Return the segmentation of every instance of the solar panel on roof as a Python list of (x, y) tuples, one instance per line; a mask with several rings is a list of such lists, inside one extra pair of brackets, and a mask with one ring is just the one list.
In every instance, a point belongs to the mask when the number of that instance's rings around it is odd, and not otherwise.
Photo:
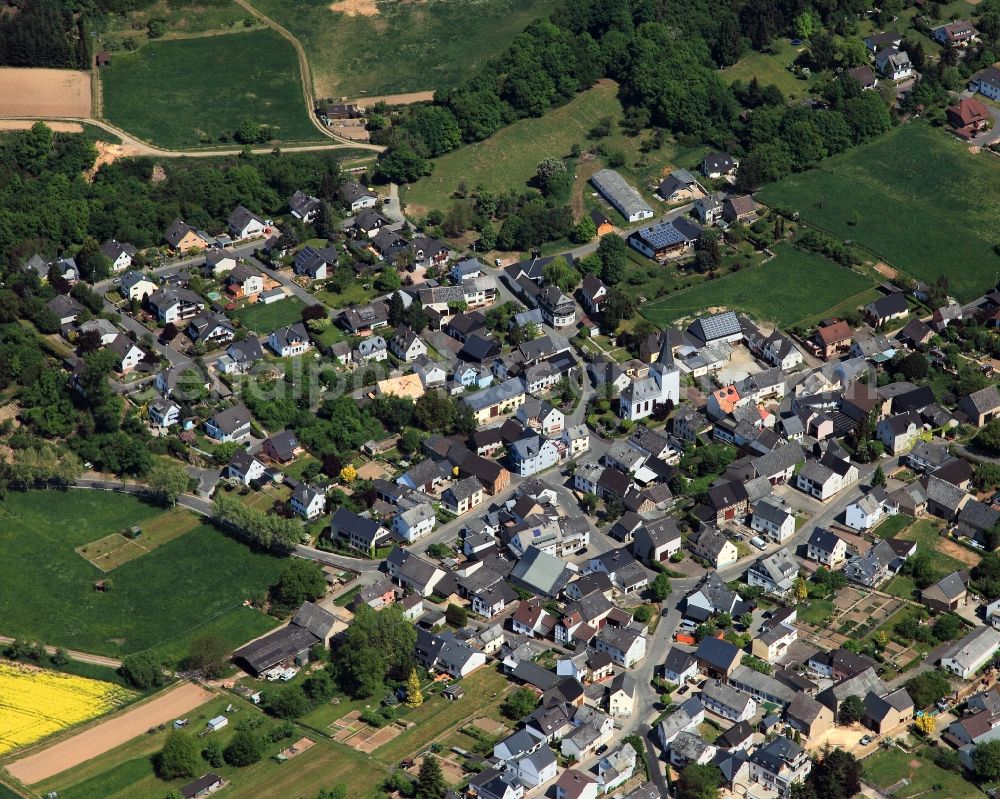
[(686, 237), (670, 223), (662, 223), (658, 225), (649, 227), (643, 231), (643, 238), (654, 248), (665, 247), (685, 241)]
[(730, 311), (725, 313), (703, 318), (699, 320), (706, 339), (707, 340), (732, 335), (741, 331), (740, 325), (735, 313)]

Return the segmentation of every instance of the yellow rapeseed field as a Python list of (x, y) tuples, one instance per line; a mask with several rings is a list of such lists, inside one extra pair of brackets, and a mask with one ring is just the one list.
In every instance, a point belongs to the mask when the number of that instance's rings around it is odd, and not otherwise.
[(10, 663), (0, 663), (0, 755), (115, 709), (130, 698), (130, 692), (112, 683), (50, 671), (30, 668)]

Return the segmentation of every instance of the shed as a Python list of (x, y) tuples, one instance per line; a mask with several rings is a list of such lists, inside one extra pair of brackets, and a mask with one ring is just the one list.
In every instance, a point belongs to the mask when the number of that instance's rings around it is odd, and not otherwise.
[(227, 726), (228, 724), (228, 718), (220, 715), (207, 721), (207, 728), (209, 732), (215, 732)]

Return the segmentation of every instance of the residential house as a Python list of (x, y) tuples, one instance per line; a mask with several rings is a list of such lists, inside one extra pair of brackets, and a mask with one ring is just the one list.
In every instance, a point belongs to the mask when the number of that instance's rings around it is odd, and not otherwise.
[(852, 557), (846, 563), (843, 571), (848, 580), (872, 588), (878, 585), (890, 576), (892, 565), (897, 561), (897, 556), (892, 546), (887, 541), (882, 540), (864, 554)]
[(895, 47), (890, 47), (882, 50), (875, 55), (875, 65), (877, 70), (886, 78), (893, 81), (905, 80), (913, 75), (913, 68), (908, 55), (905, 51)]
[[(638, 755), (630, 743), (624, 743), (618, 748), (601, 759), (598, 764), (598, 778), (605, 793), (611, 792), (617, 787), (630, 779), (635, 772), (638, 760)], [(631, 675), (620, 675), (631, 680)]]
[(555, 443), (551, 440), (542, 438), (536, 434), (530, 434), (510, 444), (509, 450), (510, 460), (513, 472), (522, 476), (528, 476), (536, 474), (557, 464), (559, 460), (559, 453)]
[(701, 167), (702, 174), (710, 179), (734, 179), (739, 165), (739, 162), (727, 153), (721, 152), (714, 152), (705, 156), (702, 162)]
[(931, 37), (942, 46), (949, 48), (964, 48), (979, 41), (979, 32), (972, 23), (967, 20), (961, 19), (940, 26), (932, 30)]
[(757, 657), (770, 663), (775, 663), (785, 657), (790, 646), (798, 639), (797, 630), (795, 626), (796, 612), (795, 607), (774, 611), (770, 617), (761, 627), (759, 634), (751, 643), (751, 653)]
[(316, 519), (326, 511), (326, 494), (300, 482), (293, 491), (290, 501), (290, 506), (293, 512), (307, 520)]
[(700, 698), (706, 710), (731, 721), (738, 722), (753, 718), (757, 710), (757, 703), (750, 695), (716, 679), (710, 679), (703, 683)]
[(675, 169), (665, 178), (661, 181), (656, 191), (658, 197), (668, 203), (683, 202), (694, 200), (705, 195), (705, 191), (692, 173), (685, 169)]
[(201, 312), (190, 320), (185, 331), (186, 335), (195, 343), (201, 343), (210, 348), (215, 348), (233, 341), (235, 334), (235, 330), (227, 318), (221, 315), (205, 312)]
[(356, 182), (349, 181), (344, 183), (339, 187), (338, 192), (345, 204), (353, 214), (365, 209), (370, 208), (374, 208), (378, 201), (378, 196), (373, 192)]
[(264, 440), (261, 451), (273, 462), (281, 464), (290, 463), (304, 451), (293, 432), (289, 430), (285, 430), (276, 433)]
[(671, 221), (659, 221), (632, 232), (626, 240), (631, 247), (649, 258), (661, 262), (690, 253), (701, 231), (699, 226), (683, 217), (679, 217)]
[(515, 565), (510, 574), (510, 580), (515, 586), (542, 596), (556, 597), (571, 580), (574, 574), (562, 559), (547, 554), (535, 547), (529, 547)]
[(412, 329), (405, 325), (400, 325), (396, 330), (389, 343), (390, 351), (401, 360), (407, 363), (414, 361), (417, 357), (422, 355), (426, 356), (428, 351), (426, 345)]
[(147, 354), (127, 336), (123, 334), (117, 334), (107, 345), (107, 349), (115, 354), (114, 370), (120, 374), (127, 374), (134, 370)]
[(358, 346), (353, 352), (353, 358), (359, 362), (363, 363), (373, 361), (378, 362), (387, 360), (388, 356), (388, 349), (386, 341), (382, 336), (376, 335), (372, 335), (359, 342)]
[(678, 734), (670, 746), (670, 761), (673, 767), (680, 769), (689, 764), (707, 765), (715, 756), (717, 749), (714, 745), (707, 743), (700, 733), (686, 731)]
[(237, 259), (232, 253), (218, 249), (213, 249), (206, 252), (204, 267), (202, 270), (203, 274), (209, 275), (215, 277), (222, 275), (236, 268), (237, 264)]
[(688, 699), (678, 708), (657, 724), (656, 729), (656, 736), (662, 748), (667, 749), (681, 732), (694, 730), (705, 721), (705, 708), (700, 699), (693, 697)]
[(881, 487), (876, 486), (858, 500), (848, 506), (845, 512), (845, 524), (852, 529), (862, 531), (869, 530), (876, 526), (888, 515), (895, 515), (898, 511), (898, 507), (892, 504), (892, 501)]
[(262, 235), (267, 227), (264, 220), (240, 204), (229, 216), (227, 220), (229, 230), (235, 240), (242, 240)]
[(245, 374), (249, 372), (253, 365), (263, 360), (263, 352), (259, 340), (256, 336), (251, 335), (242, 341), (230, 343), (225, 353), (229, 360), (224, 365), (223, 372), (229, 374)]
[(306, 224), (312, 224), (315, 220), (318, 214), (322, 204), (318, 198), (312, 196), (301, 190), (297, 190), (292, 196), (288, 203), (291, 215), (295, 218), (301, 220)]
[(790, 537), (795, 531), (796, 523), (794, 514), (786, 507), (775, 504), (771, 501), (763, 500), (755, 505), (751, 520), (751, 529), (762, 533), (775, 542), (782, 543)]
[(331, 520), (330, 537), (356, 550), (367, 553), (386, 545), (391, 541), (391, 532), (377, 522), (359, 515), (345, 508), (341, 507), (336, 510)]
[(317, 248), (307, 245), (296, 253), (293, 262), (293, 269), (296, 275), (308, 277), (313, 280), (324, 280), (329, 277), (338, 262), (339, 256), (336, 250), (332, 248)]
[(748, 694), (759, 702), (772, 704), (782, 708), (789, 705), (798, 691), (798, 689), (778, 680), (771, 676), (741, 664), (736, 667), (728, 679), (728, 684), (733, 687)]
[(123, 297), (129, 300), (138, 300), (142, 302), (146, 301), (150, 295), (157, 291), (158, 287), (154, 282), (138, 271), (132, 270), (122, 276), (118, 285), (119, 290)]
[(285, 358), (298, 356), (311, 349), (312, 345), (309, 336), (303, 323), (295, 323), (295, 324), (280, 328), (272, 332), (268, 338), (267, 343), (270, 349), (279, 357)]
[(804, 492), (824, 501), (834, 496), (848, 486), (858, 482), (858, 469), (845, 457), (828, 452), (818, 460), (807, 460), (802, 468), (796, 476), (796, 487)]
[(713, 569), (720, 569), (738, 560), (738, 552), (735, 544), (724, 535), (711, 525), (703, 524), (698, 531), (690, 535), (687, 542), (692, 554), (708, 562)]
[(713, 194), (710, 194), (695, 200), (693, 211), (700, 222), (704, 225), (709, 226), (713, 226), (718, 223), (722, 216), (723, 205), (719, 197)]
[(418, 628), (415, 650), (415, 659), (417, 663), (432, 672), (445, 673), (457, 680), (467, 676), (486, 663), (486, 655), (470, 646), (467, 642), (458, 639), (450, 632), (435, 634)]
[(746, 578), (749, 585), (763, 588), (765, 592), (779, 596), (786, 596), (793, 590), (799, 570), (798, 564), (792, 557), (790, 552), (785, 548), (756, 560), (747, 570)]
[(629, 668), (644, 657), (646, 653), (646, 640), (644, 635), (628, 627), (613, 627), (607, 624), (599, 632), (594, 642), (593, 648), (598, 652), (603, 652), (609, 655), (616, 664), (624, 668)]
[(502, 415), (513, 412), (525, 402), (527, 397), (523, 381), (519, 378), (510, 378), (499, 384), (493, 385), (488, 388), (472, 394), (465, 395), (460, 399), (463, 403), (470, 407), (479, 425), (486, 425), (492, 420), (496, 420)]
[(903, 35), (895, 31), (882, 32), (865, 37), (863, 41), (866, 49), (873, 58), (875, 54), (886, 48), (893, 47), (897, 47), (902, 44)]
[(206, 434), (214, 440), (223, 443), (231, 441), (239, 441), (249, 436), (252, 416), (249, 410), (243, 404), (237, 404), (215, 414), (204, 423)]
[(226, 477), (239, 482), (244, 485), (250, 485), (253, 481), (258, 480), (265, 474), (266, 466), (252, 454), (244, 450), (237, 450), (231, 458), (226, 468)]
[(697, 587), (686, 598), (685, 616), (698, 621), (705, 621), (713, 614), (726, 613), (735, 618), (751, 610), (751, 606), (742, 601), (739, 595), (728, 587), (719, 577), (715, 571), (707, 573)]
[(852, 342), (852, 331), (850, 327), (845, 321), (834, 319), (819, 323), (813, 338), (813, 342), (817, 356), (825, 360), (835, 358), (849, 350)]
[(392, 529), (397, 538), (411, 543), (433, 530), (436, 522), (436, 515), (432, 506), (426, 501), (393, 516)]
[(710, 487), (707, 492), (707, 503), (715, 515), (715, 524), (720, 525), (727, 521), (744, 518), (749, 510), (749, 497), (743, 482), (737, 480)]
[(946, 109), (946, 116), (949, 124), (955, 134), (964, 139), (971, 139), (979, 132), (988, 128), (992, 123), (992, 116), (988, 106), (976, 97), (962, 98), (955, 104)]
[(555, 786), (555, 799), (597, 799), (600, 781), (589, 773), (569, 768), (560, 775)]
[(479, 480), (473, 477), (467, 477), (459, 480), (446, 489), (441, 495), (441, 503), (447, 510), (455, 515), (462, 515), (482, 503), (484, 496), (484, 489)]
[(663, 665), (663, 678), (679, 687), (695, 679), (698, 673), (698, 662), (693, 654), (676, 647), (670, 647)]
[(879, 422), (876, 429), (877, 436), (891, 454), (897, 454), (909, 448), (923, 431), (923, 423), (918, 413), (911, 411), (888, 417)]
[(148, 407), (148, 416), (150, 423), (160, 428), (165, 429), (180, 423), (181, 406), (171, 400), (158, 398), (152, 401)]
[(114, 239), (109, 239), (102, 243), (100, 247), (101, 253), (111, 261), (111, 267), (113, 272), (118, 273), (130, 268), (134, 257), (138, 251), (131, 243), (121, 243)]
[(874, 326), (886, 324), (894, 320), (904, 318), (910, 313), (904, 292), (897, 292), (882, 297), (864, 306), (864, 313), (867, 320)]
[(344, 328), (353, 335), (362, 336), (369, 336), (373, 331), (388, 326), (387, 309), (385, 303), (377, 301), (364, 306), (357, 306), (345, 309), (338, 318)]
[(170, 247), (184, 256), (195, 249), (206, 249), (210, 244), (211, 237), (186, 224), (178, 218), (166, 230), (164, 237)]
[(814, 560), (832, 570), (837, 568), (847, 560), (847, 549), (846, 542), (834, 533), (825, 528), (816, 527), (807, 541), (807, 556), (810, 560)]
[(205, 304), (201, 297), (188, 289), (180, 288), (163, 288), (155, 291), (148, 296), (148, 303), (156, 314), (160, 322), (164, 324), (177, 322), (190, 319), (205, 308)]
[(584, 278), (580, 290), (580, 294), (583, 306), (592, 314), (599, 314), (604, 303), (608, 295), (608, 288), (600, 278), (593, 274), (589, 273)]
[(750, 756), (750, 780), (776, 792), (780, 799), (789, 799), (793, 785), (803, 783), (811, 770), (812, 761), (802, 747), (790, 739), (779, 736), (759, 747)]
[(749, 224), (756, 219), (756, 205), (751, 195), (742, 195), (740, 196), (731, 196), (726, 198), (723, 203), (723, 207), (722, 218), (730, 224)]
[(861, 86), (862, 90), (872, 90), (878, 87), (878, 79), (875, 73), (869, 65), (866, 64), (858, 67), (846, 70), (846, 74), (858, 82)]

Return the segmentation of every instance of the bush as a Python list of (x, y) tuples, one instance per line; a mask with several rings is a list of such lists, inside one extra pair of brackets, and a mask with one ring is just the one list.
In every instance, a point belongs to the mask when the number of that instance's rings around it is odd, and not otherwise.
[(261, 735), (249, 730), (240, 730), (233, 737), (223, 752), (224, 760), (228, 765), (236, 767), (244, 767), (259, 761), (263, 755), (265, 744)]
[(164, 676), (159, 663), (148, 653), (141, 653), (125, 657), (119, 670), (120, 674), (130, 686), (140, 690), (146, 690), (162, 686), (164, 682)]
[(194, 738), (189, 734), (173, 729), (168, 735), (163, 748), (153, 759), (154, 769), (159, 778), (165, 780), (171, 780), (180, 778), (193, 777), (198, 769), (198, 754)]

